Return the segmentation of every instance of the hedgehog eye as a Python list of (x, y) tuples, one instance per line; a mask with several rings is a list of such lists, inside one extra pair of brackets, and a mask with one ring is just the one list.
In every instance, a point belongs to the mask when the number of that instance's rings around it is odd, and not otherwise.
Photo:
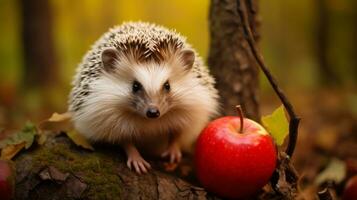
[(132, 87), (133, 94), (134, 93), (136, 93), (142, 89), (142, 85), (137, 81), (134, 81)]
[(163, 87), (166, 91), (170, 91), (170, 85), (168, 81), (166, 81), (163, 86)]

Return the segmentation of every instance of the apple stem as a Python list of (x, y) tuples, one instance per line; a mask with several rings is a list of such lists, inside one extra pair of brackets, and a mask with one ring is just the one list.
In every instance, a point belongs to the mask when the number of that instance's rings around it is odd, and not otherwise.
[(244, 115), (242, 109), (240, 105), (237, 105), (236, 108), (238, 112), (238, 114), (240, 118), (240, 126), (239, 133), (243, 133), (244, 123)]

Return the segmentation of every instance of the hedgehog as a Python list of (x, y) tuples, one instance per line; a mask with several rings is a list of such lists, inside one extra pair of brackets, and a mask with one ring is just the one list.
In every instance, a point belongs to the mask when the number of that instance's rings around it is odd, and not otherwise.
[(186, 38), (175, 31), (155, 24), (143, 22), (127, 22), (111, 29), (100, 37), (86, 54), (77, 68), (76, 74), (72, 83), (73, 86), (69, 96), (68, 110), (72, 115), (72, 119), (75, 129), (82, 135), (92, 142), (101, 142), (117, 144), (123, 148), (127, 156), (127, 166), (138, 173), (146, 173), (152, 166), (143, 158), (144, 154), (166, 157), (172, 162), (180, 162), (182, 155), (182, 151), (192, 151), (193, 144), (201, 131), (210, 120), (218, 114), (218, 93), (215, 87), (215, 81), (195, 50), (186, 42)]

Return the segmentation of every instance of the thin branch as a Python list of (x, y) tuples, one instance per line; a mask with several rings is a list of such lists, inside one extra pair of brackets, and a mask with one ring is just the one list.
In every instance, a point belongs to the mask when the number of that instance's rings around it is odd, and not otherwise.
[(286, 149), (287, 155), (292, 156), (296, 145), (298, 133), (298, 128), (300, 119), (295, 113), (292, 105), (278, 85), (277, 82), (270, 72), (266, 65), (264, 63), (263, 59), (261, 55), (257, 50), (256, 43), (254, 39), (250, 28), (247, 22), (247, 18), (243, 9), (245, 5), (243, 0), (237, 0), (237, 10), (241, 20), (243, 27), (244, 35), (248, 43), (252, 53), (261, 70), (262, 70), (277, 95), (284, 106), (290, 118), (289, 125), (289, 138), (288, 145)]
[[(249, 27), (252, 33), (253, 39), (258, 39), (259, 35), (258, 35), (257, 30), (256, 23), (257, 25), (256, 19), (255, 21), (254, 16), (256, 15), (256, 11), (257, 13), (255, 2), (257, 1), (251, 0), (245, 0), (245, 5), (247, 5), (247, 19)], [(249, 9), (249, 13), (248, 11)]]
[(250, 13), (255, 14), (256, 14), (257, 10), (256, 12), (255, 3), (254, 5), (253, 0), (247, 0), (247, 2)]

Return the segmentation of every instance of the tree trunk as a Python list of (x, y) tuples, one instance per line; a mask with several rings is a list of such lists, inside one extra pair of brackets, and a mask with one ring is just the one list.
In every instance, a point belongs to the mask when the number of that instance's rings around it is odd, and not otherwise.
[(341, 82), (340, 81), (336, 73), (331, 66), (329, 60), (328, 49), (330, 30), (330, 21), (329, 17), (327, 1), (325, 0), (317, 0), (316, 5), (317, 3), (317, 11), (316, 32), (317, 30), (316, 39), (316, 53), (318, 61), (319, 70), (320, 78), (320, 85), (335, 85)]
[[(258, 87), (259, 83), (258, 70), (255, 60), (245, 39), (240, 18), (237, 12), (236, 4), (236, 0), (211, 0), (209, 19), (210, 21), (210, 33), (211, 39), (209, 56), (208, 61), (211, 71), (215, 77), (217, 82), (217, 87), (220, 93), (224, 114), (232, 115), (236, 115), (235, 105), (241, 104), (247, 117), (258, 120), (260, 115), (259, 110)], [(254, 12), (248, 12), (249, 19), (249, 23), (252, 29), (256, 41), (259, 36), (257, 28), (256, 0), (245, 0), (249, 9), (253, 9)]]
[[(354, 84), (355, 85), (357, 85), (357, 51), (355, 50), (355, 46), (352, 46), (350, 50), (350, 55), (352, 58), (352, 62), (350, 66), (349, 67), (349, 73), (350, 71), (352, 75), (351, 77)], [(352, 1), (353, 3), (353, 20), (352, 29), (353, 35), (357, 36), (357, 3), (356, 1)], [(353, 37), (352, 40), (352, 45), (355, 44), (357, 45), (357, 37)]]
[(53, 41), (52, 28), (52, 18), (50, 6), (48, 0), (20, 0), (19, 3), (21, 9), (22, 21), (22, 37), (23, 43), (24, 65), (24, 80), (23, 84), (25, 88), (42, 86), (47, 86), (55, 84), (58, 79), (58, 75), (56, 59)]

